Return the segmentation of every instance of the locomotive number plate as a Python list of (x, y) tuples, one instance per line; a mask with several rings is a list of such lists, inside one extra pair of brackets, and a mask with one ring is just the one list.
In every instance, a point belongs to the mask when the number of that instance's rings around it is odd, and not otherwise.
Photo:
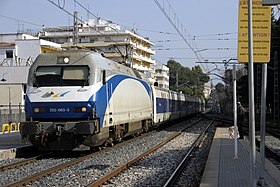
[(50, 107), (49, 112), (53, 113), (58, 112), (62, 113), (66, 112), (70, 112), (70, 109), (68, 108), (63, 108), (65, 107), (61, 108), (51, 108)]

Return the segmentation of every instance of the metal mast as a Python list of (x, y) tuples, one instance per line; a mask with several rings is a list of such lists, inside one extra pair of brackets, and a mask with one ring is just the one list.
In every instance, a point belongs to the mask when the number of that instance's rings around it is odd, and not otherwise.
[(278, 65), (279, 60), (278, 59), (278, 53), (276, 50), (274, 53), (274, 120), (278, 120), (279, 118), (279, 111), (280, 113), (279, 108), (279, 86)]

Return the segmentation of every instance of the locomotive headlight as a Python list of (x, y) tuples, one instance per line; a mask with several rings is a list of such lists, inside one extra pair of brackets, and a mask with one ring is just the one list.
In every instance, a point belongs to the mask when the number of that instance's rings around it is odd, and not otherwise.
[(34, 113), (39, 113), (40, 109), (39, 111), (39, 108), (35, 107), (37, 108), (34, 108)]
[(87, 112), (87, 107), (76, 107), (75, 110), (75, 112)]
[(68, 64), (69, 63), (69, 59), (70, 58), (66, 57), (63, 59), (64, 63)]
[(34, 113), (41, 113), (45, 111), (43, 107), (34, 107), (33, 109)]
[(87, 110), (87, 108), (86, 107), (82, 107), (81, 110), (82, 112), (86, 112)]
[(70, 60), (70, 58), (69, 57), (61, 56), (63, 57), (58, 57), (57, 59), (57, 63), (60, 64), (69, 64)]

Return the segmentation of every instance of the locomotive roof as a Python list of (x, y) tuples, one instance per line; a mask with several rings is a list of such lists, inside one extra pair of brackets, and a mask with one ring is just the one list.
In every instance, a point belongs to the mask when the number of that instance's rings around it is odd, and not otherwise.
[[(55, 52), (45, 53), (39, 55), (34, 62), (32, 66), (32, 69), (36, 69), (37, 66), (41, 66), (60, 65), (87, 65), (91, 68), (97, 67), (98, 68), (112, 71), (117, 73), (126, 74), (143, 80), (149, 83), (149, 79), (142, 73), (138, 71), (126, 66), (119, 63), (103, 57), (101, 54), (93, 51), (86, 50), (82, 50), (78, 49), (80, 50), (67, 50)], [(62, 58), (65, 57), (69, 59), (68, 63), (58, 63), (58, 58)]]

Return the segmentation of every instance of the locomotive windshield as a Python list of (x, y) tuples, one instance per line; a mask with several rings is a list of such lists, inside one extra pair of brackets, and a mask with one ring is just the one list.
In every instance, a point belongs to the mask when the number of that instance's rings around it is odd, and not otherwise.
[(33, 81), (34, 86), (38, 87), (47, 86), (88, 86), (89, 84), (89, 80), (88, 82), (89, 76), (89, 67), (87, 66), (38, 66), (34, 74), (34, 83)]

